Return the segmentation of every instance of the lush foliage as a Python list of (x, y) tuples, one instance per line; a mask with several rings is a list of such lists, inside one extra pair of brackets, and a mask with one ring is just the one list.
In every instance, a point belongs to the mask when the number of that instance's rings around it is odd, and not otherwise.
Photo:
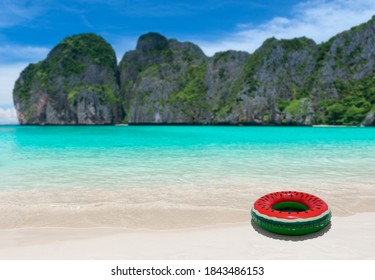
[(339, 99), (332, 99), (324, 101), (320, 103), (321, 108), (326, 112), (325, 122), (329, 124), (344, 124), (353, 125), (360, 124), (364, 119), (367, 113), (372, 110), (372, 109), (375, 104), (375, 75), (371, 75), (364, 80), (356, 81), (350, 81), (344, 82), (340, 81), (336, 81), (335, 86), (339, 94)]
[(104, 98), (113, 103), (116, 99), (113, 92), (108, 85), (88, 85), (84, 86), (81, 82), (71, 87), (70, 79), (75, 75), (77, 80), (81, 79), (80, 75), (84, 73), (90, 65), (99, 65), (107, 70), (114, 79), (117, 72), (116, 57), (112, 47), (102, 38), (94, 34), (81, 34), (66, 38), (51, 51), (46, 60), (38, 63), (29, 65), (23, 72), (16, 85), (17, 92), (16, 92), (22, 103), (27, 104), (33, 88), (41, 89), (50, 95), (56, 90), (57, 80), (64, 79), (64, 87), (67, 92), (67, 98), (70, 104), (76, 104), (77, 98), (77, 94), (83, 90), (88, 90), (92, 92), (96, 92), (100, 95), (107, 96)]
[(171, 94), (170, 102), (177, 105), (178, 107), (183, 113), (191, 118), (193, 122), (199, 117), (202, 111), (208, 108), (208, 104), (206, 98), (207, 87), (205, 86), (204, 81), (206, 73), (207, 68), (206, 64), (203, 63), (199, 65), (191, 65), (187, 68), (185, 80), (181, 86), (180, 90)]

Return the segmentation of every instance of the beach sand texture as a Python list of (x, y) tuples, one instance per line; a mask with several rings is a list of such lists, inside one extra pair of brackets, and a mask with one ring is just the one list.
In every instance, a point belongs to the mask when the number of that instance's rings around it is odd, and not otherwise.
[(315, 190), (315, 194), (325, 198), (333, 211), (332, 223), (320, 232), (298, 237), (287, 237), (266, 232), (250, 222), (250, 211), (252, 202), (263, 192), (262, 188), (249, 187), (229, 190), (199, 189), (182, 190), (177, 188), (165, 189), (142, 189), (123, 191), (90, 191), (86, 190), (44, 191), (4, 192), (0, 194), (1, 203), (0, 259), (292, 259), (375, 259), (375, 224), (374, 193), (352, 193), (350, 198), (335, 192), (329, 193)]
[(309, 259), (375, 259), (374, 247), (375, 243), (375, 213), (362, 213), (346, 217), (334, 217), (330, 226), (319, 232), (304, 236), (290, 237), (271, 234), (254, 227), (250, 223), (192, 229), (155, 231), (149, 230), (131, 230), (108, 228), (74, 229), (70, 228), (37, 228), (4, 230), (0, 230), (0, 259), (181, 259), (280, 259), (284, 260)]

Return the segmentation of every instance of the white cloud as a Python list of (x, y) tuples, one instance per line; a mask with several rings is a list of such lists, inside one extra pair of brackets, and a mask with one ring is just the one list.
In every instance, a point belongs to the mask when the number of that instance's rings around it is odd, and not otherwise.
[(11, 45), (7, 44), (9, 45), (1, 45), (0, 48), (0, 63), (7, 63), (15, 61), (36, 62), (45, 58), (49, 51), (49, 49), (44, 47), (32, 46)]
[(327, 40), (338, 33), (369, 20), (375, 13), (375, 0), (314, 0), (303, 2), (295, 6), (291, 18), (279, 17), (275, 17), (261, 24), (257, 25), (249, 23), (242, 23), (238, 24), (237, 29), (234, 33), (228, 35), (224, 40), (210, 41), (197, 41), (207, 55), (212, 55), (216, 52), (231, 49), (252, 52), (258, 48), (267, 38), (274, 37), (281, 39), (287, 39), (305, 36), (314, 40), (319, 43)]
[(13, 108), (3, 109), (1, 106), (0, 108), (0, 124), (18, 124), (17, 116), (16, 114), (16, 110), (12, 107)]
[(4, 106), (6, 105), (13, 104), (13, 100), (12, 95), (14, 85), (16, 80), (19, 76), (20, 72), (25, 68), (27, 64), (23, 63), (16, 63), (18, 64), (0, 65), (0, 106)]

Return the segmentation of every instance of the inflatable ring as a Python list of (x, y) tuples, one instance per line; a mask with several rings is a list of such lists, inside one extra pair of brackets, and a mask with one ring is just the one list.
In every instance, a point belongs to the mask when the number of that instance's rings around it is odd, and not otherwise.
[(252, 220), (259, 226), (264, 229), (271, 232), (286, 235), (302, 235), (318, 231), (322, 229), (330, 223), (331, 213), (326, 203), (321, 199), (313, 195), (307, 193), (292, 191), (282, 191), (280, 192), (270, 193), (256, 200), (251, 211)]

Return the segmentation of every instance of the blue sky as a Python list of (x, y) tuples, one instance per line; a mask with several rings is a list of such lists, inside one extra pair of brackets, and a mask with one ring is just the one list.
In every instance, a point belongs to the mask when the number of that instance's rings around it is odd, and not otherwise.
[(16, 123), (16, 116), (12, 101), (12, 91), (14, 83), (20, 72), (27, 64), (39, 61), (45, 58), (51, 48), (67, 36), (79, 33), (94, 32), (104, 37), (115, 49), (119, 60), (127, 50), (134, 49), (137, 39), (140, 35), (151, 31), (158, 32), (169, 38), (175, 38), (181, 41), (191, 41), (199, 45), (207, 55), (212, 55), (216, 52), (229, 49), (242, 50), (253, 52), (266, 39), (273, 36), (277, 38), (291, 38), (305, 36), (313, 39), (317, 42), (326, 41), (332, 36), (353, 26), (368, 21), (375, 13), (375, 0), (238, 0), (234, 1), (228, 0), (153, 1), (147, 0), (132, 1), (128, 0), (86, 0), (80, 1), (70, 0), (64, 1), (42, 0), (0, 0), (0, 123)]

